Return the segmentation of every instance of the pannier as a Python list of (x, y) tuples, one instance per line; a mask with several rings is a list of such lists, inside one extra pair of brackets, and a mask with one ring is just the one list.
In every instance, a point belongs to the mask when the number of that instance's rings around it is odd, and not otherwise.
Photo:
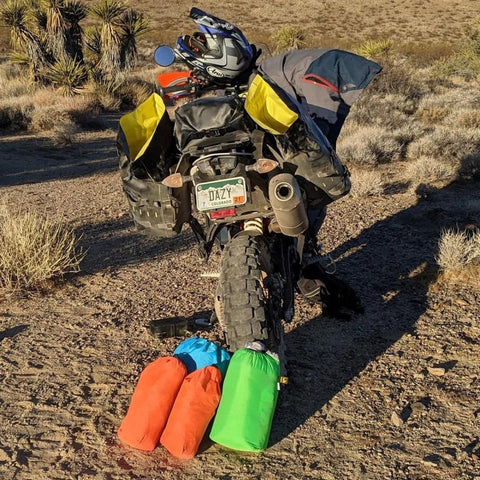
[[(283, 170), (295, 175), (300, 185), (305, 192), (308, 206), (314, 208), (319, 208), (347, 194), (351, 189), (350, 175), (349, 171), (341, 162), (333, 149), (325, 143), (312, 139), (312, 134), (308, 132), (305, 123), (297, 121), (289, 130), (285, 136), (283, 155)], [(317, 126), (312, 122), (312, 129)], [(317, 128), (319, 134), (323, 136)]]
[(129, 203), (131, 214), (135, 223), (140, 230), (163, 237), (170, 237), (180, 233), (183, 224), (189, 220), (191, 211), (189, 192), (186, 186), (176, 189), (167, 188), (160, 181), (170, 174), (170, 169), (176, 165), (176, 149), (173, 140), (173, 123), (169, 118), (163, 101), (159, 95), (153, 94), (134, 111), (120, 118), (120, 128), (117, 138), (117, 147), (119, 155), (119, 166), (124, 192)]
[(308, 207), (319, 208), (350, 192), (349, 170), (341, 163), (325, 136), (311, 118), (297, 102), (285, 92), (272, 85), (258, 74), (252, 82), (248, 91), (245, 103), (245, 108), (250, 117), (265, 130), (273, 135), (276, 146), (274, 156), (281, 163), (283, 171), (295, 175), (300, 185), (306, 194)]

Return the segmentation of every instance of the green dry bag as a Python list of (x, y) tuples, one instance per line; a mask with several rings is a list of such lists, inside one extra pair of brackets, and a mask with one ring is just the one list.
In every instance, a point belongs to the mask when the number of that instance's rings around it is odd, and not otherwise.
[(278, 360), (269, 355), (244, 348), (236, 351), (231, 359), (224, 382), (222, 395), (210, 436), (213, 441), (230, 448), (243, 451), (263, 451), (267, 447), (278, 394), (278, 384), (280, 373), (280, 366)]

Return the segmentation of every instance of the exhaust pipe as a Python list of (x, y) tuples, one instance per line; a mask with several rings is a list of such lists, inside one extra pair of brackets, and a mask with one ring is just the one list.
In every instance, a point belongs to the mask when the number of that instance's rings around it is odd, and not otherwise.
[(286, 173), (276, 175), (269, 181), (269, 198), (281, 231), (284, 235), (296, 237), (305, 231), (308, 227), (309, 223), (300, 188), (297, 181), (293, 175)]

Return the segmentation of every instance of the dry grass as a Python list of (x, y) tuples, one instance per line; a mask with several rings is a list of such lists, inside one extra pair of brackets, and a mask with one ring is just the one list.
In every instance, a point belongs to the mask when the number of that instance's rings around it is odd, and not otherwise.
[(352, 187), (350, 193), (353, 198), (365, 198), (371, 196), (378, 196), (383, 193), (384, 185), (381, 174), (373, 170), (357, 170), (353, 169), (351, 172)]
[(471, 128), (465, 129), (442, 127), (437, 128), (433, 131), (417, 139), (410, 144), (408, 148), (408, 159), (416, 159), (422, 156), (428, 156), (436, 158), (443, 161), (459, 163), (468, 157), (475, 154), (480, 151), (480, 130)]
[[(71, 143), (75, 137), (75, 133), (82, 129), (90, 129), (97, 130), (105, 128), (105, 123), (99, 120), (99, 115), (105, 111), (117, 111), (123, 106), (134, 108), (151, 94), (155, 88), (155, 83), (143, 80), (133, 73), (131, 77), (122, 78), (117, 82), (101, 85), (92, 81), (82, 90), (81, 94), (70, 96), (63, 96), (57, 88), (34, 85), (30, 83), (24, 71), (19, 67), (5, 63), (0, 65), (0, 83), (2, 87), (0, 91), (0, 129), (9, 129), (10, 131), (29, 130), (38, 135), (49, 138), (55, 143), (61, 145)], [(151, 70), (148, 75), (154, 80)]]
[(456, 177), (459, 169), (450, 163), (442, 162), (435, 158), (423, 156), (409, 163), (406, 167), (405, 172), (405, 176), (407, 180), (411, 181), (411, 185), (414, 189), (421, 183), (435, 184), (439, 182), (449, 181)]
[(0, 216), (0, 287), (9, 293), (25, 289), (32, 289), (44, 287), (48, 280), (60, 276), (68, 272), (78, 271), (82, 255), (78, 247), (77, 239), (74, 232), (71, 228), (62, 226), (40, 217), (33, 213), (19, 214), (13, 213), (5, 207)]
[(468, 85), (461, 84), (450, 88), (440, 88), (434, 93), (430, 93), (424, 96), (419, 102), (415, 117), (420, 121), (428, 126), (443, 124), (456, 127), (476, 127), (478, 118), (480, 115), (480, 91), (478, 82), (469, 82)]
[(130, 106), (132, 108), (136, 108), (140, 104), (150, 97), (155, 90), (155, 84), (149, 82), (135, 78), (122, 85), (119, 90), (119, 95), (123, 103)]
[[(203, 0), (197, 7), (238, 25), (251, 41), (266, 41), (287, 22), (299, 26), (306, 32), (308, 45), (316, 47), (333, 46), (350, 49), (366, 40), (392, 39), (396, 44), (409, 39), (408, 52), (414, 51), (417, 57), (438, 57), (437, 50), (444, 51), (447, 44), (451, 47), (462, 39), (461, 33), (467, 24), (479, 14), (478, 2), (470, 0), (457, 0), (453, 14), (446, 0), (435, 0), (422, 4), (421, 9), (415, 0), (380, 2), (373, 2), (367, 6), (366, 2), (345, 0), (327, 1), (310, 0), (272, 3), (266, 2), (247, 2), (221, 3), (210, 0)], [(142, 0), (134, 5), (149, 18), (151, 29), (142, 40), (173, 45), (177, 36), (190, 33), (194, 30), (194, 23), (187, 17), (192, 3), (186, 0), (180, 0), (169, 6), (158, 9), (158, 3), (153, 0)], [(86, 0), (87, 5), (93, 5), (97, 0)]]
[(397, 161), (403, 157), (403, 153), (405, 149), (405, 145), (411, 137), (409, 129), (390, 130), (379, 126), (361, 127), (356, 128), (353, 124), (350, 124), (349, 129), (343, 132), (338, 144), (337, 150), (340, 157), (345, 163), (351, 165), (372, 167), (381, 164)]
[(439, 241), (436, 259), (442, 273), (440, 279), (450, 283), (467, 282), (472, 282), (479, 283), (480, 273), (480, 230), (461, 231), (450, 229), (443, 232)]
[(73, 144), (75, 135), (79, 130), (78, 126), (71, 117), (67, 111), (49, 107), (41, 107), (39, 108), (35, 108), (32, 114), (31, 121), (29, 128), (33, 133), (43, 134), (42, 136), (47, 137), (54, 145), (63, 146)]
[(389, 94), (385, 95), (373, 94), (368, 89), (353, 106), (348, 118), (347, 129), (349, 124), (367, 126), (377, 125), (394, 129), (402, 128), (413, 121), (412, 114), (417, 108), (415, 100), (409, 98), (404, 95), (398, 94)]

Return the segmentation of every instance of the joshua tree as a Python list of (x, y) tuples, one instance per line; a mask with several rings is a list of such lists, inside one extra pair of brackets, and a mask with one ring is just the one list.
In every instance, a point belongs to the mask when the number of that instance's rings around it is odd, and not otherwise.
[[(29, 64), (36, 80), (47, 81), (64, 87), (65, 92), (74, 93), (87, 79), (87, 71), (98, 81), (117, 82), (119, 73), (134, 66), (137, 55), (136, 38), (147, 30), (147, 22), (141, 14), (132, 9), (128, 9), (121, 0), (100, 0), (90, 11), (93, 16), (101, 20), (101, 25), (85, 35), (79, 23), (86, 18), (88, 10), (80, 0), (8, 0), (0, 9), (0, 18), (11, 30), (11, 38), (16, 58)], [(93, 65), (85, 61), (83, 53), (84, 36), (86, 47), (94, 53), (94, 61)]]
[(99, 35), (100, 41), (100, 60), (98, 64), (99, 69), (106, 73), (112, 73), (121, 69), (121, 36), (117, 28), (121, 22), (121, 16), (125, 13), (126, 9), (125, 5), (119, 0), (100, 0), (97, 5), (90, 10), (92, 14), (101, 20), (102, 24)]
[(67, 22), (63, 14), (64, 0), (41, 0), (41, 6), (46, 15), (46, 27), (45, 32), (47, 45), (54, 59), (58, 59), (67, 52)]
[(66, 52), (71, 58), (76, 58), (78, 61), (83, 62), (83, 30), (79, 23), (87, 17), (88, 10), (86, 6), (77, 0), (70, 0), (65, 3), (63, 10), (64, 17), (68, 23), (67, 35)]
[(11, 42), (14, 52), (22, 52), (23, 56), (30, 65), (34, 73), (39, 72), (48, 62), (48, 57), (46, 47), (40, 36), (31, 28), (29, 10), (26, 4), (19, 0), (7, 0), (0, 11), (0, 17), (7, 26), (10, 27), (11, 38)]
[(123, 15), (120, 27), (122, 34), (121, 62), (123, 68), (128, 69), (133, 67), (138, 56), (137, 45), (136, 43), (138, 36), (146, 32), (148, 28), (148, 23), (141, 13), (130, 9)]

